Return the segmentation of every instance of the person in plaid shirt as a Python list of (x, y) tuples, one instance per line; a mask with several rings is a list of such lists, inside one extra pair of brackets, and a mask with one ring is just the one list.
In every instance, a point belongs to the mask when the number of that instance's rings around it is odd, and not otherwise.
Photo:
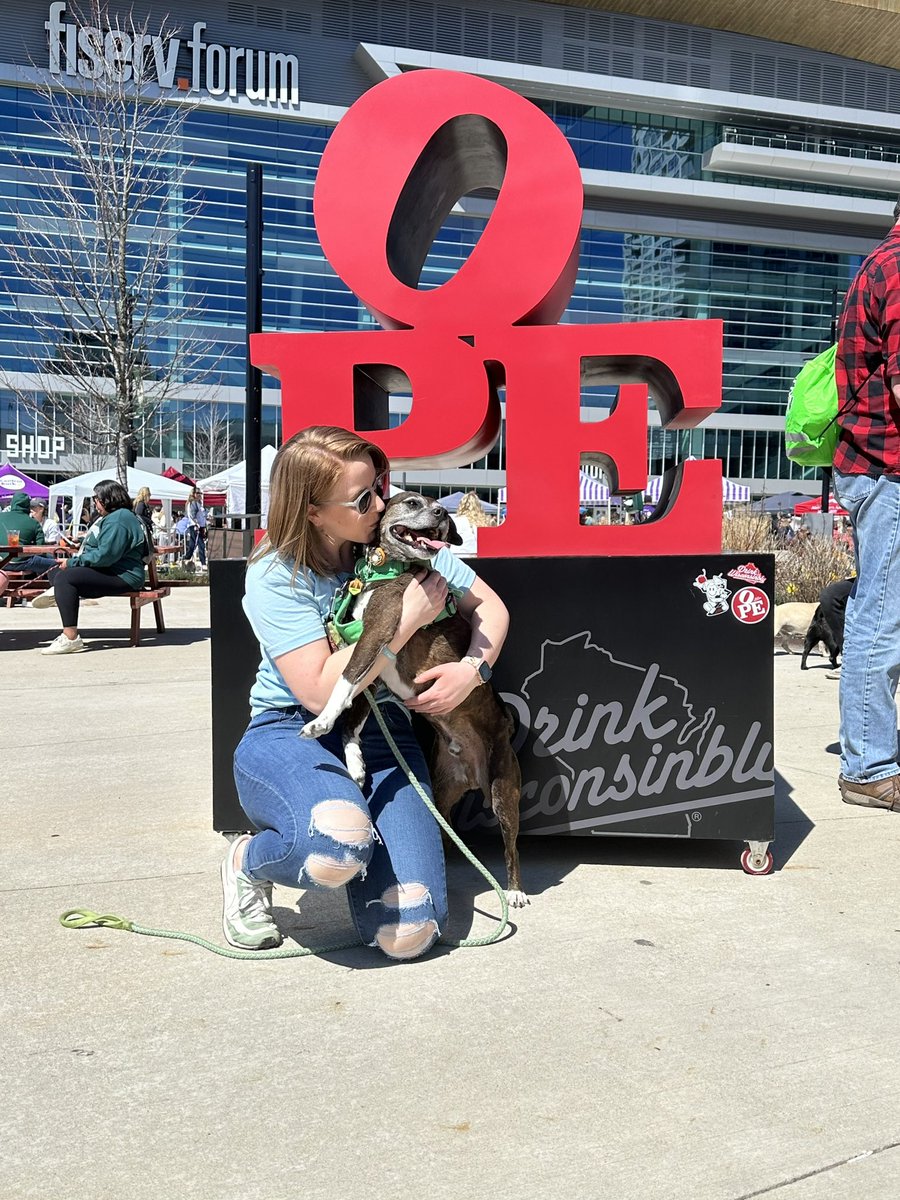
[(900, 669), (900, 204), (898, 199), (891, 231), (863, 262), (848, 291), (839, 326), (836, 371), (839, 399), (839, 437), (834, 460), (834, 492), (851, 518), (857, 562), (857, 581), (847, 605), (840, 689), (841, 797), (847, 803), (900, 811), (900, 773), (895, 696)]

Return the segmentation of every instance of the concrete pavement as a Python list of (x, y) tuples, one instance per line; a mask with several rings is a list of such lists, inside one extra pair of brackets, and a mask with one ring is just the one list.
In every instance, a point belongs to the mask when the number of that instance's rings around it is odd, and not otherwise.
[[(82, 609), (88, 654), (46, 659), (35, 650), (59, 629), (56, 612), (0, 608), (3, 796), (0, 1171), (1, 1200), (235, 1200), (335, 1200), (339, 1197), (537, 1200), (558, 1195), (593, 1200), (821, 1200), (894, 1200), (900, 1191), (900, 1118), (896, 1099), (900, 1051), (893, 1021), (900, 975), (900, 919), (895, 898), (900, 816), (842, 806), (836, 789), (837, 684), (825, 679), (826, 659), (801, 675), (798, 657), (776, 656), (779, 817), (775, 874), (753, 879), (739, 871), (738, 845), (609, 839), (523, 839), (520, 852), (531, 906), (513, 915), (515, 934), (489, 949), (440, 950), (418, 963), (395, 965), (365, 948), (285, 962), (233, 962), (184, 944), (101, 930), (63, 931), (57, 915), (76, 904), (221, 940), (218, 869), (224, 843), (210, 828), (209, 645), (207, 591), (181, 588), (166, 604), (170, 633), (129, 649), (127, 606), (113, 598)], [(279, 919), (301, 942), (321, 943), (351, 935), (341, 895), (305, 897), (275, 889)], [(466, 863), (455, 855), (449, 864), (454, 933), (488, 932), (496, 898)], [(495, 872), (502, 858), (491, 842), (477, 846)]]

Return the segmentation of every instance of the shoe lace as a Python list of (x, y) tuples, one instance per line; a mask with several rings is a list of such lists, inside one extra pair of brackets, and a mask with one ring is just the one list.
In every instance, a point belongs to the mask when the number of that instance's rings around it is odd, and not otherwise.
[(242, 873), (241, 880), (240, 911), (244, 917), (271, 921), (271, 913), (264, 884), (256, 882)]

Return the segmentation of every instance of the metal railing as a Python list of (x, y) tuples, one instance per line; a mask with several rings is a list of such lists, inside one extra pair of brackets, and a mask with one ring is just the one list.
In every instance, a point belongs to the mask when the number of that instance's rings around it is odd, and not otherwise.
[(728, 143), (845, 157), (869, 161), (895, 163), (900, 162), (900, 148), (877, 144), (862, 146), (857, 142), (843, 141), (838, 138), (810, 133), (761, 133), (733, 126), (724, 126), (721, 133), (721, 141)]

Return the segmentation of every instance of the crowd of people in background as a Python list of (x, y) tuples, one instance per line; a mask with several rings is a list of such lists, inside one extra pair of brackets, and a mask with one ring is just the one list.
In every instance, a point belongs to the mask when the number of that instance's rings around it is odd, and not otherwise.
[[(83, 505), (79, 522), (73, 523), (71, 510), (63, 501), (50, 513), (47, 499), (20, 493), (0, 503), (0, 544), (22, 546), (26, 551), (9, 559), (0, 573), (0, 597), (39, 608), (58, 606), (63, 620), (63, 633), (41, 652), (51, 654), (76, 652), (85, 648), (77, 631), (77, 618), (80, 599), (127, 593), (145, 586), (147, 565), (157, 549), (176, 547), (174, 556), (182, 567), (207, 569), (206, 541), (208, 520), (201, 493), (193, 487), (182, 508), (173, 509), (169, 523), (163, 504), (154, 504), (149, 487), (142, 487), (133, 501), (124, 487), (116, 481), (106, 480), (96, 485), (91, 502)], [(12, 580), (29, 584), (30, 592), (23, 597), (9, 587)]]
[[(807, 540), (814, 534), (811, 526), (799, 515), (781, 514), (771, 514), (772, 531), (778, 541), (786, 545)], [(852, 531), (849, 518), (842, 515), (834, 515), (831, 530), (832, 539), (847, 547), (851, 552), (853, 548)]]

